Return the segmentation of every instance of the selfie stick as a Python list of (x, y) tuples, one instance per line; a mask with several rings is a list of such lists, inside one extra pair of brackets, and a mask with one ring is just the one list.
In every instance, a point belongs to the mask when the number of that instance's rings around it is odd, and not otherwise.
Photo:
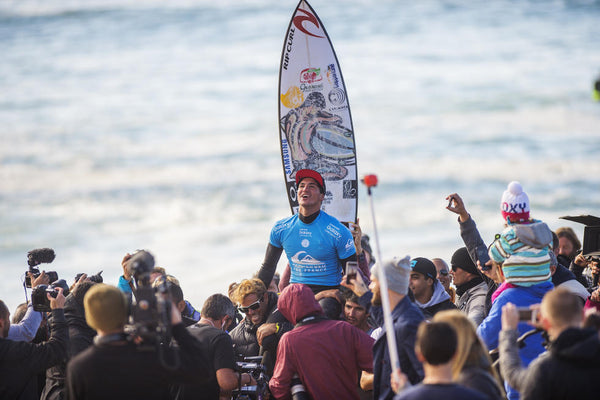
[(399, 360), (397, 352), (397, 347), (395, 334), (389, 301), (387, 280), (383, 266), (383, 261), (379, 244), (372, 194), (371, 188), (376, 186), (378, 182), (376, 175), (366, 175), (361, 180), (362, 182), (367, 188), (373, 223), (373, 227), (377, 257), (379, 261), (378, 275), (377, 278), (379, 282), (381, 301), (382, 301), (384, 321), (385, 331), (387, 334), (387, 339), (388, 349), (390, 356), (391, 368), (392, 372), (400, 368)]

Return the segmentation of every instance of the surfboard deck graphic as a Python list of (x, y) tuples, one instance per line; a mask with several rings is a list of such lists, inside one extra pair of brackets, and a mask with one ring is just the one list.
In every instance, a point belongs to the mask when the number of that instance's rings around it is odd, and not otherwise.
[(293, 213), (298, 212), (298, 204), (295, 186), (295, 172), (306, 168), (318, 171), (325, 179), (326, 193), (322, 209), (342, 222), (356, 222), (358, 193), (356, 150), (352, 120), (344, 82), (337, 58), (330, 40), (322, 23), (313, 9), (306, 1), (301, 0), (292, 16), (284, 41), (281, 59), (279, 81), (279, 120), (281, 152), (288, 199)]

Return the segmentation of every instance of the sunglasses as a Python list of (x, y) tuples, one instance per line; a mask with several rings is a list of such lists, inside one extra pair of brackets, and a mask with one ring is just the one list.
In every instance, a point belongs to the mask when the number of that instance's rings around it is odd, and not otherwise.
[(261, 299), (260, 299), (246, 307), (239, 306), (238, 309), (241, 312), (245, 314), (247, 314), (249, 310), (253, 310), (254, 311), (260, 308)]
[(449, 275), (449, 271), (445, 269), (441, 270), (439, 272), (440, 275), (445, 276)]

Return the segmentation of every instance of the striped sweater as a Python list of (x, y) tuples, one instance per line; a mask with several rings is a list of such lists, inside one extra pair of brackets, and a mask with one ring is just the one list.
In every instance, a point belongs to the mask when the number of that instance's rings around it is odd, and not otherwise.
[(496, 241), (491, 246), (489, 252), (490, 258), (502, 265), (502, 270), (507, 282), (521, 286), (531, 286), (543, 282), (551, 282), (549, 247), (552, 240), (552, 234), (546, 223), (532, 219), (530, 224), (509, 224)]

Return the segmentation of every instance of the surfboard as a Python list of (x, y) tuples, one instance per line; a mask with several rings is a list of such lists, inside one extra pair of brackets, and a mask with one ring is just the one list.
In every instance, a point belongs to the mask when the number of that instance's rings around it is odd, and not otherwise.
[(312, 169), (318, 171), (325, 180), (326, 192), (322, 209), (342, 222), (355, 222), (357, 214), (358, 192), (356, 149), (353, 127), (347, 93), (340, 67), (330, 39), (321, 21), (312, 7), (306, 1), (301, 0), (295, 10), (288, 27), (282, 50), (279, 79), (279, 122), (281, 154), (287, 193), (292, 213), (299, 212), (295, 182), (295, 172), (301, 169)]

